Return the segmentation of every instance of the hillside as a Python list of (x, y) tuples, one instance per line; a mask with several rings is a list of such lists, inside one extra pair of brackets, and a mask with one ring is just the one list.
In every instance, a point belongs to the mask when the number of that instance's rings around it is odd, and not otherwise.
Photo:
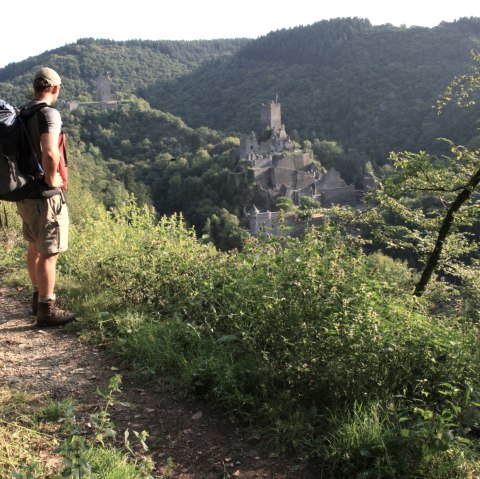
[(257, 127), (260, 104), (278, 95), (287, 131), (304, 139), (334, 140), (347, 150), (355, 149), (366, 159), (382, 164), (391, 150), (415, 149), (419, 148), (431, 150), (437, 147), (436, 138), (445, 136), (466, 144), (477, 135), (474, 109), (467, 113), (452, 111), (438, 117), (431, 107), (454, 76), (465, 73), (471, 64), (470, 51), (480, 46), (480, 18), (467, 18), (451, 23), (444, 22), (434, 28), (413, 27), (401, 28), (390, 25), (372, 26), (368, 20), (355, 18), (323, 21), (307, 26), (275, 31), (255, 40), (240, 39), (200, 41), (115, 41), (86, 39), (0, 69), (0, 88), (4, 97), (15, 103), (22, 103), (27, 95), (31, 72), (37, 65), (48, 64), (62, 72), (65, 86), (62, 96), (65, 100), (90, 100), (95, 98), (95, 78), (107, 71), (112, 79), (112, 89), (119, 99), (127, 99), (134, 95), (144, 98), (155, 108), (182, 118), (191, 128), (205, 127), (241, 135)]
[(354, 148), (378, 163), (383, 163), (391, 150), (435, 147), (435, 138), (443, 135), (465, 143), (476, 135), (474, 111), (460, 118), (455, 111), (439, 118), (432, 109), (432, 105), (454, 76), (465, 73), (470, 63), (470, 51), (480, 45), (480, 18), (470, 18), (451, 23), (443, 23), (434, 28), (398, 28), (391, 25), (372, 26), (368, 20), (354, 19), (340, 19), (319, 22), (309, 26), (276, 31), (246, 44), (233, 56), (205, 64), (190, 74), (174, 80), (161, 80), (150, 88), (141, 90), (143, 95), (152, 105), (180, 116), (190, 125), (247, 133), (257, 124), (259, 104), (279, 95), (287, 131), (298, 131), (302, 138), (339, 141), (346, 149)]
[[(245, 432), (241, 436), (236, 427), (229, 423), (220, 412), (204, 401), (194, 400), (175, 388), (143, 383), (121, 358), (102, 348), (80, 341), (78, 330), (38, 330), (33, 327), (31, 317), (16, 293), (2, 286), (0, 290), (0, 332), (2, 336), (2, 353), (0, 410), (0, 478), (12, 477), (10, 473), (16, 463), (15, 453), (21, 453), (23, 462), (36, 460), (42, 473), (36, 477), (50, 477), (61, 469), (62, 459), (54, 443), (63, 441), (58, 426), (54, 431), (45, 424), (33, 424), (33, 410), (40, 415), (42, 403), (58, 401), (58, 408), (70, 401), (74, 405), (79, 428), (90, 433), (92, 412), (101, 410), (101, 398), (97, 391), (105, 388), (115, 373), (122, 376), (122, 390), (117, 392), (115, 405), (111, 414), (112, 425), (121, 439), (127, 431), (134, 437), (133, 431), (148, 431), (148, 455), (154, 462), (152, 476), (156, 478), (175, 477), (194, 479), (200, 477), (217, 477), (220, 472), (228, 470), (231, 475), (238, 470), (244, 479), (258, 478), (260, 474), (274, 475), (278, 479), (288, 479), (293, 473), (297, 479), (312, 479), (317, 476), (297, 460), (280, 458), (260, 442), (248, 441)], [(132, 478), (121, 474), (124, 469), (112, 471), (117, 464), (111, 460), (104, 466), (111, 477)], [(28, 423), (32, 429), (38, 427), (46, 432), (40, 438), (18, 426)], [(116, 445), (120, 450), (123, 445), (120, 439)], [(96, 477), (106, 477), (97, 471)], [(139, 474), (133, 477), (146, 477)]]
[(112, 89), (123, 98), (135, 93), (137, 89), (146, 87), (160, 80), (172, 79), (191, 73), (203, 63), (217, 58), (230, 55), (235, 52), (248, 41), (244, 39), (192, 41), (147, 41), (135, 40), (120, 42), (108, 40), (95, 40), (87, 37), (76, 42), (8, 66), (0, 70), (0, 86), (3, 96), (7, 97), (11, 102), (20, 103), (24, 102), (30, 86), (32, 71), (39, 66), (47, 64), (61, 73), (64, 85), (62, 96), (66, 101), (78, 100), (85, 101), (95, 99), (97, 77), (108, 72), (112, 79)]
[(271, 32), (256, 40), (238, 39), (183, 42), (165, 41), (116, 41), (85, 39), (0, 69), (0, 95), (17, 105), (28, 99), (32, 70), (46, 63), (61, 72), (64, 83), (62, 101), (90, 101), (96, 98), (96, 76), (108, 73), (112, 80), (112, 91), (117, 99), (128, 101), (117, 110), (110, 111), (86, 108), (64, 113), (63, 118), (74, 147), (75, 164), (81, 164), (86, 182), (95, 177), (91, 183), (98, 196), (99, 177), (101, 200), (110, 207), (118, 203), (125, 187), (142, 201), (153, 204), (161, 215), (180, 211), (199, 233), (209, 229), (212, 222), (233, 231), (236, 241), (225, 241), (225, 248), (238, 245), (239, 225), (246, 203), (249, 186), (244, 179), (234, 184), (231, 173), (238, 171), (236, 148), (240, 137), (259, 126), (260, 104), (278, 95), (287, 132), (295, 141), (309, 140), (314, 153), (323, 166), (336, 168), (348, 183), (362, 189), (365, 164), (384, 165), (391, 150), (443, 152), (437, 138), (444, 137), (472, 146), (480, 144), (477, 121), (480, 106), (465, 111), (449, 106), (441, 116), (431, 106), (453, 78), (468, 71), (472, 63), (470, 52), (480, 46), (480, 18), (472, 18), (441, 24), (434, 28), (400, 28), (390, 25), (372, 26), (368, 20), (355, 18), (316, 22), (309, 26)]

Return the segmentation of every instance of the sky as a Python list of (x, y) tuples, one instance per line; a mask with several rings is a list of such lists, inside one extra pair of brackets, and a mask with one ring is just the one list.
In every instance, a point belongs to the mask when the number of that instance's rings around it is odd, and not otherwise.
[(233, 2), (229, 0), (137, 0), (127, 2), (107, 0), (64, 0), (60, 2), (42, 3), (37, 0), (7, 0), (2, 2), (2, 38), (5, 43), (0, 50), (0, 67), (75, 42), (81, 38), (121, 40), (143, 39), (147, 40), (190, 40), (224, 38), (257, 38), (274, 30), (312, 24), (320, 20), (343, 17), (353, 17), (368, 18), (373, 25), (389, 23), (395, 25), (434, 27), (443, 21), (453, 21), (463, 17), (480, 17), (480, 2), (476, 0), (405, 0), (398, 2), (387, 0), (240, 0)]

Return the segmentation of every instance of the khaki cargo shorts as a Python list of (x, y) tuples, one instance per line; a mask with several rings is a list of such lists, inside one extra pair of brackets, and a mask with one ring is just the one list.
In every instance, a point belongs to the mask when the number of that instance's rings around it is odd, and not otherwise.
[(63, 202), (62, 195), (56, 195), (48, 198), (34, 199), (27, 199), (17, 202), (18, 211), (23, 221), (23, 234), (25, 239), (29, 242), (35, 244), (39, 253), (44, 254), (53, 254), (60, 253), (67, 250), (68, 246), (68, 238), (69, 218), (67, 205)]

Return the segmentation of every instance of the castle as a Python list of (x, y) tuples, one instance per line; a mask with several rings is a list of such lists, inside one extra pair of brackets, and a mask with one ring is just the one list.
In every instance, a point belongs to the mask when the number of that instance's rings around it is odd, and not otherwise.
[(116, 100), (114, 100), (111, 91), (111, 79), (108, 74), (104, 75), (97, 76), (96, 83), (96, 101), (81, 102), (77, 101), (71, 101), (67, 103), (67, 108), (71, 111), (78, 109), (80, 107), (89, 107), (93, 106), (105, 109), (117, 109), (120, 102)]
[(299, 205), (303, 196), (311, 197), (318, 201), (321, 206), (327, 208), (333, 205), (343, 205), (358, 206), (361, 193), (357, 191), (353, 185), (347, 185), (338, 172), (332, 167), (327, 171), (315, 162), (312, 151), (303, 151), (290, 139), (281, 121), (281, 104), (273, 100), (266, 104), (262, 104), (261, 111), (260, 127), (257, 133), (253, 131), (241, 140), (239, 151), (240, 159), (245, 162), (252, 174), (254, 186), (252, 200), (253, 206), (249, 215), (250, 231), (255, 236), (263, 225), (275, 230), (274, 224), (280, 213), (270, 211), (274, 208), (276, 198), (280, 196), (291, 198), (295, 205)]

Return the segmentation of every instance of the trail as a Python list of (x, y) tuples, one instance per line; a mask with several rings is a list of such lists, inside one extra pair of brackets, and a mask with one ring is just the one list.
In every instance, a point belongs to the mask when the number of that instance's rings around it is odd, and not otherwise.
[(154, 476), (158, 478), (166, 477), (163, 473), (167, 459), (174, 465), (173, 474), (167, 477), (179, 479), (221, 479), (234, 478), (317, 479), (321, 476), (306, 469), (293, 461), (277, 457), (261, 444), (250, 441), (233, 425), (224, 419), (221, 414), (208, 404), (167, 387), (158, 382), (146, 384), (141, 382), (128, 367), (106, 349), (81, 342), (75, 331), (68, 327), (38, 329), (33, 326), (34, 320), (29, 314), (29, 305), (20, 300), (5, 287), (0, 287), (0, 387), (7, 386), (12, 389), (42, 395), (58, 400), (70, 397), (75, 401), (77, 419), (86, 424), (90, 415), (104, 404), (96, 391), (98, 387), (106, 388), (112, 375), (119, 373), (122, 377), (121, 393), (115, 397), (130, 406), (115, 405), (111, 412), (112, 419), (121, 438), (125, 429), (140, 431), (145, 430), (150, 434), (147, 443), (156, 466)]

